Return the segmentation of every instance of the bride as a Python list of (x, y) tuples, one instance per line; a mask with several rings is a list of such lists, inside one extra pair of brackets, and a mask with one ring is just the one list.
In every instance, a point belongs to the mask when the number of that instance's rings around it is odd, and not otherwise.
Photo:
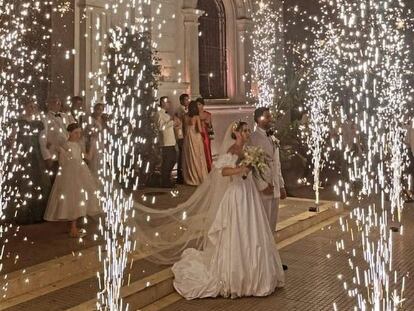
[(227, 130), (222, 145), (219, 150), (219, 158), (211, 172), (186, 202), (166, 210), (148, 207), (138, 203), (134, 203), (133, 219), (134, 245), (140, 251), (151, 255), (147, 259), (158, 264), (174, 264), (172, 270), (175, 276), (174, 285), (177, 291), (187, 299), (222, 296), (234, 298), (244, 296), (265, 296), (270, 294), (278, 287), (284, 286), (284, 274), (281, 262), (261, 199), (249, 169), (239, 165), (245, 145), (251, 133), (247, 123), (239, 121), (231, 124)]
[(226, 134), (225, 141), (231, 138), (231, 143), (223, 143), (223, 148), (231, 144), (226, 151), (221, 154), (215, 166), (218, 171), (227, 182), (227, 186), (216, 211), (211, 224), (207, 231), (203, 250), (188, 248), (184, 251), (180, 260), (174, 264), (172, 270), (175, 276), (174, 287), (186, 299), (221, 296), (234, 298), (245, 296), (265, 296), (271, 294), (276, 288), (284, 286), (284, 274), (281, 262), (261, 199), (249, 168), (238, 165), (243, 155), (244, 147), (250, 136), (250, 130), (247, 123), (241, 121), (232, 124)]

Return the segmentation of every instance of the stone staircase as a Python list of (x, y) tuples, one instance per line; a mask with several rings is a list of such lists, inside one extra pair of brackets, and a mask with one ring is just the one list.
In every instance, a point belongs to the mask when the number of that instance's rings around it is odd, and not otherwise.
[[(47, 311), (62, 310), (78, 311), (85, 310), (91, 311), (96, 309), (96, 294), (99, 290), (97, 275), (101, 269), (101, 265), (97, 257), (97, 247), (93, 246), (75, 255), (71, 254), (54, 259), (28, 268), (13, 272), (7, 275), (7, 279), (2, 280), (2, 286), (7, 285), (7, 296), (0, 299), (0, 310), (16, 311), (25, 310)], [(180, 298), (174, 293), (173, 284), (173, 277), (170, 267), (153, 264), (146, 259), (149, 254), (136, 252), (130, 256), (130, 261), (125, 275), (126, 285), (121, 289), (121, 294), (125, 302), (129, 304), (129, 310), (159, 310), (166, 303), (168, 304)], [(342, 206), (333, 202), (321, 202), (319, 213), (307, 212), (307, 206), (313, 205), (311, 200), (294, 198), (286, 201), (281, 207), (280, 214), (281, 219), (275, 237), (279, 246), (291, 238), (320, 223), (335, 218), (344, 213)]]

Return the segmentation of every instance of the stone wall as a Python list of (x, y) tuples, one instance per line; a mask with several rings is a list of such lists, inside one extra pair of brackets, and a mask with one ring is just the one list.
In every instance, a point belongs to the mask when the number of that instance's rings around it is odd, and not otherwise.
[[(101, 75), (105, 74), (101, 61), (106, 49), (108, 31), (112, 26), (121, 25), (127, 12), (129, 22), (138, 23), (143, 16), (151, 19), (150, 29), (152, 34), (154, 46), (161, 58), (162, 72), (161, 84), (159, 91), (160, 96), (168, 95), (177, 103), (178, 96), (184, 92), (189, 93), (193, 97), (197, 97), (199, 93), (198, 48), (198, 19), (202, 12), (197, 9), (197, 0), (152, 0), (150, 8), (142, 12), (134, 8), (125, 8), (125, 0), (123, 6), (119, 6), (116, 14), (105, 6), (112, 1), (106, 0), (70, 0), (71, 9), (63, 15), (53, 14), (53, 38), (55, 49), (52, 60), (51, 73), (52, 80), (51, 91), (61, 97), (80, 95), (85, 97), (87, 104), (102, 100), (102, 91), (99, 85), (99, 70)], [(249, 72), (248, 58), (251, 48), (249, 37), (249, 31), (251, 23), (252, 0), (223, 0), (226, 13), (226, 40), (228, 73), (227, 90), (228, 97), (220, 103), (240, 104), (245, 102), (245, 95), (249, 88), (249, 84), (244, 77), (245, 73)], [(281, 7), (279, 0), (274, 0), (275, 6)], [(69, 1), (57, 0), (63, 3)]]

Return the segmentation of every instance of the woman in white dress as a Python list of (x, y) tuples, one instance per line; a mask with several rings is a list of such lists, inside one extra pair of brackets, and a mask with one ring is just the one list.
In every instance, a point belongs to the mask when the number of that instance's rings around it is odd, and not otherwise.
[(229, 179), (227, 186), (219, 204), (207, 233), (203, 250), (188, 248), (183, 252), (181, 260), (175, 263), (172, 269), (175, 276), (174, 287), (180, 294), (187, 299), (222, 296), (234, 298), (245, 296), (265, 296), (271, 294), (277, 287), (284, 287), (284, 274), (281, 262), (260, 196), (257, 190), (249, 168), (238, 165), (242, 157), (244, 146), (250, 135), (250, 130), (246, 122), (233, 123), (230, 134), (234, 141), (226, 153), (221, 155), (216, 164), (216, 168), (224, 178)]
[(77, 227), (77, 221), (80, 217), (91, 216), (101, 213), (99, 202), (99, 193), (96, 180), (92, 175), (83, 158), (90, 158), (91, 154), (84, 156), (81, 150), (80, 141), (82, 134), (81, 127), (75, 123), (68, 126), (69, 138), (65, 146), (60, 148), (59, 157), (60, 168), (52, 188), (45, 214), (44, 219), (48, 221), (70, 221), (70, 236), (75, 238), (82, 236)]

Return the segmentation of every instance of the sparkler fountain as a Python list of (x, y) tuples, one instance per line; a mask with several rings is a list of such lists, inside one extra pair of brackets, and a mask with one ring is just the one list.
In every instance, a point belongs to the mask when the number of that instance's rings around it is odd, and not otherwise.
[(123, 285), (123, 276), (129, 253), (133, 248), (133, 242), (131, 236), (134, 230), (128, 223), (134, 203), (132, 195), (124, 190), (131, 187), (135, 190), (137, 186), (139, 176), (136, 176), (137, 165), (139, 171), (148, 170), (149, 160), (142, 151), (142, 146), (148, 146), (147, 142), (151, 142), (150, 146), (155, 145), (156, 132), (151, 127), (151, 116), (156, 110), (154, 93), (157, 87), (156, 76), (159, 71), (151, 52), (151, 39), (133, 26), (129, 29), (123, 30), (119, 28), (111, 30), (111, 43), (107, 60), (109, 71), (106, 81), (106, 98), (112, 119), (110, 127), (112, 131), (106, 133), (105, 167), (103, 179), (105, 183), (104, 189), (105, 195), (104, 209), (106, 213), (106, 225), (101, 227), (101, 232), (105, 238), (107, 255), (103, 260), (105, 270), (103, 292), (99, 294), (101, 306), (111, 306), (109, 310), (124, 310), (120, 296), (120, 290)]
[[(366, 222), (360, 218), (366, 228), (363, 235), (364, 242), (363, 247), (364, 255), (369, 265), (369, 273), (371, 277), (366, 283), (367, 287), (371, 285), (372, 291), (368, 290), (368, 300), (361, 299), (362, 305), (369, 306), (374, 310), (394, 310), (400, 307), (404, 285), (404, 278), (391, 287), (390, 282), (393, 276), (396, 280), (397, 271), (393, 271), (392, 260), (393, 251), (392, 242), (392, 237), (389, 232), (390, 223), (389, 214), (385, 200), (386, 193), (389, 193), (392, 218), (400, 223), (403, 205), (402, 194), (402, 175), (406, 162), (403, 145), (404, 133), (403, 123), (406, 115), (410, 92), (407, 77), (409, 65), (407, 55), (407, 49), (403, 32), (401, 26), (404, 22), (402, 1), (395, 0), (387, 1), (368, 1), (360, 5), (358, 15), (350, 14), (345, 25), (356, 34), (357, 28), (368, 30), (367, 35), (363, 36), (368, 42), (368, 48), (363, 51), (361, 60), (363, 77), (361, 98), (365, 99), (367, 112), (371, 110), (371, 105), (378, 114), (370, 117), (374, 120), (378, 117), (377, 122), (362, 122), (368, 130), (377, 134), (377, 141), (370, 148), (367, 161), (375, 157), (375, 151), (379, 152), (379, 158), (383, 163), (378, 171), (377, 177), (382, 194), (381, 199), (381, 208), (377, 216), (373, 205), (372, 210), (378, 218), (378, 222)], [(368, 233), (375, 230), (379, 231), (380, 235), (375, 246), (373, 237)], [(349, 13), (353, 13), (352, 8), (343, 6)], [(398, 285), (401, 284), (401, 295), (397, 294)], [(370, 168), (373, 163), (366, 163), (365, 167)], [(356, 37), (356, 42), (361, 42)]]
[[(1, 0), (0, 5), (0, 144), (0, 258), (0, 273), (4, 267), (1, 263), (8, 241), (5, 235), (14, 229), (12, 225), (4, 225), (10, 220), (5, 217), (12, 217), (31, 200), (37, 200), (42, 198), (32, 197), (31, 193), (21, 193), (13, 182), (18, 174), (22, 175), (26, 169), (18, 164), (20, 159), (28, 156), (26, 149), (15, 142), (16, 129), (12, 125), (12, 121), (16, 119), (23, 103), (30, 101), (34, 102), (44, 100), (44, 89), (47, 84), (47, 73), (48, 47), (47, 42), (50, 37), (48, 25), (50, 18), (51, 7), (48, 2), (32, 1), (23, 1)], [(7, 297), (7, 281), (1, 287), (1, 297)], [(6, 210), (11, 207), (13, 214), (9, 211), (6, 216)], [(43, 38), (42, 42), (36, 41), (39, 36)], [(29, 184), (33, 181), (27, 180)], [(4, 276), (5, 281), (8, 276)]]
[[(153, 48), (156, 44), (150, 34), (150, 29), (158, 25), (152, 25), (155, 16), (146, 16), (155, 4), (148, 1), (141, 2), (131, 1), (125, 3), (121, 1), (111, 9), (118, 10), (120, 5), (125, 9), (124, 21), (120, 25), (109, 30), (109, 45), (107, 53), (102, 61), (102, 74), (97, 74), (108, 109), (108, 113), (111, 117), (109, 129), (104, 134), (105, 149), (102, 181), (104, 182), (104, 199), (103, 206), (105, 213), (105, 222), (100, 224), (100, 230), (106, 242), (104, 250), (100, 249), (100, 258), (104, 266), (103, 280), (98, 273), (101, 290), (98, 294), (98, 309), (103, 310), (127, 310), (129, 305), (124, 305), (120, 292), (125, 280), (124, 276), (129, 253), (135, 249), (135, 243), (132, 237), (135, 231), (131, 221), (134, 216), (133, 212), (134, 200), (132, 191), (137, 189), (140, 175), (148, 173), (155, 154), (150, 152), (156, 144), (157, 132), (153, 127), (152, 118), (157, 108), (156, 101), (158, 84), (157, 77), (160, 73), (160, 69), (157, 63), (158, 60), (153, 53)], [(154, 12), (159, 15), (162, 4), (160, 4)]]
[[(408, 84), (409, 65), (403, 28), (407, 28), (409, 24), (404, 12), (403, 2), (398, 0), (378, 1), (373, 0), (361, 1), (338, 1), (320, 1), (324, 17), (317, 19), (308, 17), (312, 22), (316, 21), (318, 25), (312, 28), (329, 33), (329, 29), (337, 29), (337, 56), (342, 69), (339, 75), (337, 88), (340, 101), (343, 105), (341, 109), (342, 121), (345, 110), (348, 120), (355, 128), (350, 146), (346, 146), (344, 156), (350, 166), (347, 170), (351, 182), (362, 180), (362, 188), (357, 192), (348, 185), (346, 180), (341, 180), (338, 186), (345, 185), (342, 198), (364, 195), (367, 206), (357, 204), (351, 214), (349, 219), (341, 220), (342, 230), (350, 233), (351, 240), (356, 241), (355, 228), (360, 236), (362, 249), (361, 255), (357, 250), (347, 250), (343, 240), (337, 242), (337, 250), (350, 256), (349, 265), (355, 275), (351, 286), (344, 280), (344, 287), (350, 297), (355, 297), (361, 310), (395, 310), (401, 306), (406, 278), (401, 276), (393, 269), (393, 245), (390, 231), (390, 217), (400, 225), (403, 203), (401, 194), (403, 173), (406, 162), (403, 140), (405, 132), (403, 126), (411, 93)], [(362, 256), (366, 263), (362, 280), (360, 267), (354, 265), (354, 257)], [(311, 115), (311, 126), (319, 121), (320, 115)], [(313, 76), (307, 81), (311, 87), (317, 83)], [(336, 146), (340, 151), (344, 143), (340, 138)], [(363, 152), (355, 152), (354, 147), (363, 147)], [(385, 198), (389, 195), (391, 203), (387, 203)], [(315, 153), (315, 146), (310, 146), (311, 150)], [(376, 203), (379, 195), (380, 204)]]
[(315, 206), (308, 209), (313, 212), (319, 212), (319, 206), (320, 174), (323, 167), (323, 151), (330, 128), (330, 116), (332, 112), (333, 105), (337, 99), (337, 95), (335, 90), (338, 67), (337, 52), (335, 49), (338, 43), (336, 38), (331, 31), (324, 40), (319, 35), (313, 50), (311, 64), (311, 73), (309, 77), (308, 93), (305, 105), (309, 114), (309, 129), (310, 133), (307, 141), (312, 157), (314, 182), (313, 183), (313, 188), (315, 192)]
[(256, 107), (271, 107), (274, 111), (278, 113), (277, 96), (283, 96), (285, 74), (284, 76), (283, 66), (279, 66), (276, 62), (278, 50), (283, 47), (283, 43), (275, 33), (282, 33), (282, 19), (280, 11), (276, 11), (272, 6), (270, 2), (261, 0), (256, 2), (256, 9), (252, 15), (253, 27), (251, 38), (253, 46), (253, 52), (250, 63), (252, 68), (252, 79), (255, 90), (252, 96), (255, 100)]
[[(357, 282), (352, 290), (349, 290), (350, 295), (357, 298), (359, 308), (377, 310), (395, 310), (401, 305), (405, 279), (399, 277), (392, 264), (393, 251), (392, 238), (390, 232), (389, 211), (400, 223), (403, 204), (401, 194), (402, 186), (401, 181), (406, 162), (403, 148), (404, 132), (403, 125), (410, 93), (407, 76), (409, 66), (404, 35), (401, 26), (404, 22), (402, 0), (352, 2), (339, 0), (332, 3), (333, 12), (339, 13), (339, 22), (337, 26), (341, 29), (340, 41), (341, 58), (345, 65), (346, 72), (341, 84), (341, 91), (350, 96), (345, 99), (351, 105), (347, 109), (355, 112), (354, 122), (366, 137), (366, 151), (361, 159), (359, 154), (351, 155), (353, 166), (354, 177), (360, 177), (363, 182), (362, 192), (374, 200), (381, 193), (380, 207), (375, 203), (369, 203), (368, 207), (356, 207), (352, 213), (349, 222), (354, 221), (361, 235), (363, 257), (367, 264), (365, 275), (365, 288), (360, 288), (361, 282)], [(355, 267), (351, 262), (350, 266), (355, 273), (355, 279), (360, 280), (359, 267)], [(390, 210), (385, 200), (388, 192), (391, 203)], [(357, 255), (353, 251), (353, 257)], [(400, 284), (400, 295), (398, 288)]]

